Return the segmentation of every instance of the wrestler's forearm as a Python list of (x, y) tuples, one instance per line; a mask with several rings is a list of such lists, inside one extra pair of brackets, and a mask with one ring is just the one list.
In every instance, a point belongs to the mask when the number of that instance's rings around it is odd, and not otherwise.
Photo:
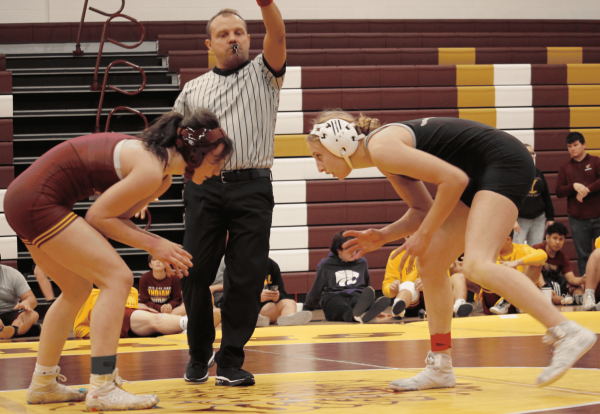
[(111, 239), (132, 247), (141, 249), (147, 251), (151, 250), (154, 243), (159, 236), (155, 235), (137, 227), (134, 223), (129, 220), (120, 218), (107, 218), (99, 220), (92, 225), (105, 236)]
[(468, 177), (464, 173), (461, 181), (460, 176), (448, 180), (439, 185), (434, 202), (429, 212), (420, 227), (419, 232), (430, 237), (439, 229), (456, 207), (468, 183)]

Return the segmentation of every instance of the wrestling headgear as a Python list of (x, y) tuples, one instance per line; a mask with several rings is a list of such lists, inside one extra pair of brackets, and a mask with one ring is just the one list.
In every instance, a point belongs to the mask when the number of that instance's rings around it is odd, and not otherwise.
[(310, 134), (318, 136), (324, 147), (337, 157), (343, 158), (353, 170), (349, 157), (354, 154), (358, 147), (359, 143), (366, 136), (357, 132), (354, 124), (341, 119), (332, 119), (324, 123), (314, 125)]
[(196, 130), (182, 127), (178, 129), (179, 136), (176, 141), (176, 145), (183, 157), (187, 165), (186, 170), (186, 175), (193, 175), (193, 171), (200, 166), (207, 152), (212, 149), (208, 143), (214, 142), (221, 138), (228, 136), (224, 129), (220, 127), (211, 130), (203, 128)]

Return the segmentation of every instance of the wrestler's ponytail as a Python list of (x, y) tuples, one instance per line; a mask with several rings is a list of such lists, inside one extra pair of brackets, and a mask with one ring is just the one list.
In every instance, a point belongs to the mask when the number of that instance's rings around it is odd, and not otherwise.
[[(179, 113), (174, 111), (168, 112), (157, 119), (146, 129), (139, 136), (143, 141), (146, 148), (166, 164), (168, 163), (168, 155), (167, 148), (175, 147), (177, 140), (180, 136), (178, 132), (178, 128), (190, 128), (194, 130), (206, 129), (211, 130), (219, 127), (220, 125), (218, 120), (212, 112), (206, 109), (198, 109), (185, 117)], [(220, 159), (224, 159), (228, 157), (232, 150), (232, 143), (229, 138), (224, 137), (212, 142), (202, 142), (203, 152), (207, 152), (219, 146), (222, 142), (225, 146), (219, 157)]]

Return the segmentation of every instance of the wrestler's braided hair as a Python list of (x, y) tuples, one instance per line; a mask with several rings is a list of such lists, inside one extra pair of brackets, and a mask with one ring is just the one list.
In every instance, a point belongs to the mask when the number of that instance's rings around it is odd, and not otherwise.
[[(176, 142), (179, 136), (178, 128), (190, 128), (194, 130), (199, 130), (204, 128), (210, 130), (220, 127), (220, 124), (217, 118), (210, 110), (201, 108), (189, 113), (184, 117), (181, 113), (173, 111), (166, 113), (157, 119), (146, 129), (139, 136), (147, 149), (158, 157), (166, 166), (168, 162), (168, 155), (167, 148), (176, 147)], [(224, 137), (212, 142), (206, 141), (201, 144), (205, 153), (217, 148), (220, 144), (224, 144), (223, 150), (219, 156), (219, 159), (226, 159), (232, 151), (232, 143), (229, 138)]]

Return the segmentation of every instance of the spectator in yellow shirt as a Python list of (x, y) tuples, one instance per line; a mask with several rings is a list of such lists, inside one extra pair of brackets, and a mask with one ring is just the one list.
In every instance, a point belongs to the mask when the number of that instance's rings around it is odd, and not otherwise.
[[(513, 229), (501, 249), (497, 262), (499, 264), (514, 268), (527, 276), (538, 287), (544, 286), (545, 282), (542, 276), (541, 270), (548, 257), (546, 252), (540, 249), (536, 249), (524, 244), (516, 244), (512, 243), (514, 231)], [(512, 305), (498, 295), (482, 287), (482, 303), (485, 314), (507, 314)]]
[(586, 275), (585, 290), (583, 298), (583, 307), (585, 311), (593, 311), (595, 310), (600, 311), (600, 302), (597, 304), (600, 295), (600, 291), (596, 290), (600, 281), (600, 236), (595, 242), (595, 249), (589, 257), (586, 267)]

